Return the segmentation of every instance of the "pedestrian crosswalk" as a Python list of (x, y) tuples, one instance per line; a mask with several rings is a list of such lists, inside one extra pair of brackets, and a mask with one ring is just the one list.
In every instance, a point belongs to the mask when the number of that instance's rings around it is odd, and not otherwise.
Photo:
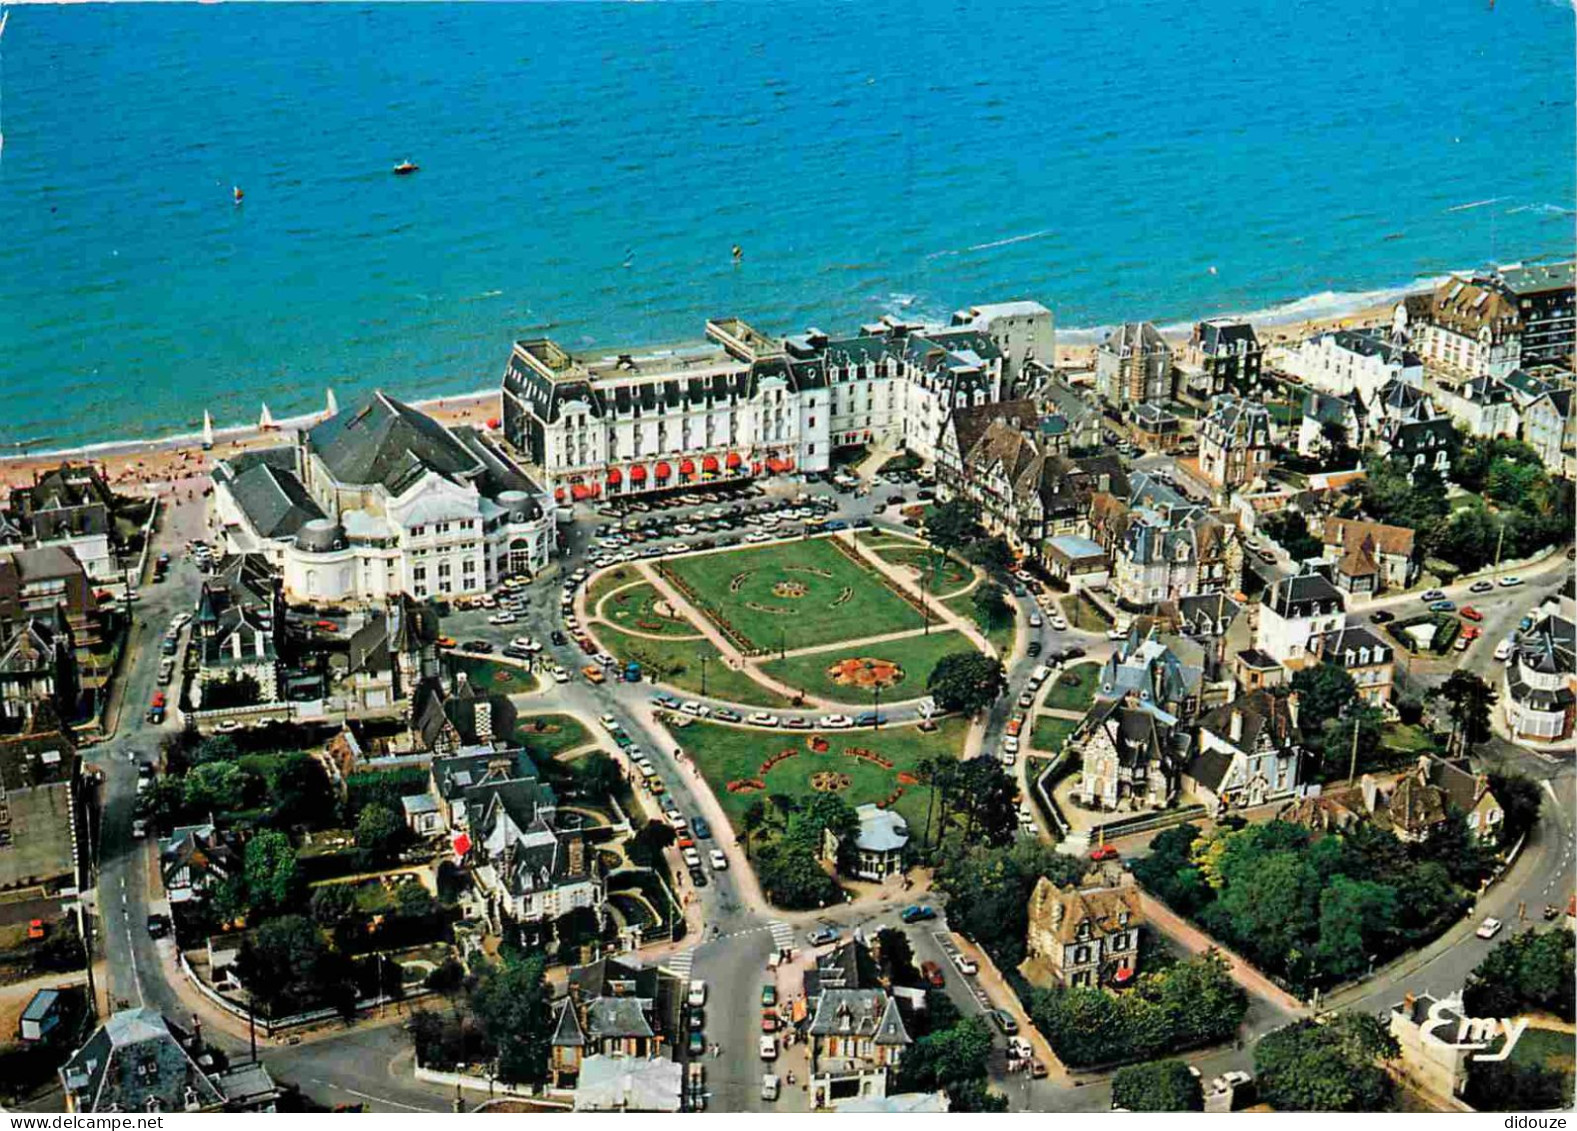
[(774, 920), (767, 924), (773, 940), (774, 948), (780, 951), (791, 947), (794, 939), (794, 931), (790, 925), (781, 921)]
[(673, 955), (663, 962), (663, 966), (682, 979), (688, 979), (694, 962), (694, 947)]

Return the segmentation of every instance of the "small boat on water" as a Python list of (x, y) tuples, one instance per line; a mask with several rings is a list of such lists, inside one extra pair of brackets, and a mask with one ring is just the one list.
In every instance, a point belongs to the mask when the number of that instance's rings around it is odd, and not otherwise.
[(242, 189), (237, 186), (233, 186), (233, 202), (238, 205), (242, 203), (244, 198), (244, 193)]
[(332, 388), (327, 388), (326, 393), (326, 416), (331, 417), (337, 415), (339, 410), (336, 397)]
[(273, 418), (270, 410), (266, 403), (263, 403), (258, 428), (262, 431), (270, 431), (276, 429), (276, 425)]
[(393, 167), (392, 173), (398, 176), (409, 175), (414, 173), (419, 170), (420, 166), (413, 162), (406, 160)]
[(201, 442), (202, 449), (206, 451), (212, 449), (214, 444), (214, 433), (213, 424), (210, 413), (205, 410), (203, 418), (202, 443)]

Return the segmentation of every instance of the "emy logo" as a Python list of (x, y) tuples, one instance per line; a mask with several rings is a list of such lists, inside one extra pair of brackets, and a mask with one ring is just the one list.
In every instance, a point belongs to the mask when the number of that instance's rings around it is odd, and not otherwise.
[(1420, 1028), (1423, 1039), (1440, 1046), (1460, 1050), (1484, 1050), (1490, 1048), (1498, 1037), (1505, 1036), (1503, 1047), (1492, 1053), (1474, 1051), (1471, 1060), (1489, 1062), (1505, 1061), (1530, 1023), (1528, 1018), (1472, 1018), (1458, 1015), (1455, 1010), (1457, 1003), (1449, 999), (1432, 1002), (1426, 1019)]

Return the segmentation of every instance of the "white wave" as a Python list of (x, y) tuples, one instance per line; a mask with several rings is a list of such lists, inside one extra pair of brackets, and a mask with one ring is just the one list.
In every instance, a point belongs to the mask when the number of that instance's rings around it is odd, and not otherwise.
[(1503, 197), (1496, 197), (1455, 205), (1443, 210), (1448, 213), (1470, 210), (1502, 202), (1509, 198)]
[(964, 250), (971, 251), (986, 250), (1039, 239), (1051, 234), (1053, 230), (1046, 229), (1009, 237), (993, 241), (973, 245)]
[[(1441, 275), (1418, 277), (1405, 284), (1362, 291), (1322, 291), (1280, 304), (1252, 311), (1211, 313), (1196, 319), (1171, 322), (1158, 327), (1165, 336), (1187, 335), (1197, 320), (1221, 321), (1226, 320), (1245, 321), (1260, 326), (1275, 326), (1313, 320), (1349, 316), (1378, 305), (1397, 301), (1411, 293), (1433, 290), (1452, 275), (1467, 272), (1454, 272)], [(1058, 327), (1058, 340), (1070, 344), (1095, 344), (1115, 328), (1115, 324), (1091, 327)]]

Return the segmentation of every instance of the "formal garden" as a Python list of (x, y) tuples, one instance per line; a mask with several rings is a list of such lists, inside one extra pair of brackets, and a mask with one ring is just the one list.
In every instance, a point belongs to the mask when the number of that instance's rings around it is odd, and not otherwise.
[(924, 696), (926, 683), (937, 662), (945, 655), (972, 650), (973, 646), (960, 632), (938, 628), (927, 634), (923, 633), (876, 643), (801, 654), (760, 664), (760, 670), (770, 677), (810, 695), (835, 702), (870, 707), (878, 690), (884, 704)]
[(922, 626), (919, 611), (869, 566), (850, 557), (853, 550), (842, 547), (832, 538), (814, 538), (716, 553), (700, 554), (664, 561), (661, 571), (743, 651), (765, 654), (865, 638)]
[(805, 804), (820, 794), (835, 793), (853, 807), (871, 802), (894, 808), (909, 823), (912, 839), (920, 839), (927, 819), (928, 790), (922, 782), (922, 761), (955, 758), (961, 752), (969, 720), (947, 717), (929, 734), (912, 725), (842, 732), (764, 731), (699, 722), (683, 729), (684, 749), (707, 779), (737, 834), (745, 837), (745, 815), (754, 801), (783, 796)]
[(661, 597), (654, 586), (649, 583), (634, 583), (627, 587), (614, 590), (601, 601), (597, 609), (597, 615), (606, 621), (634, 635), (667, 637), (696, 640), (703, 636), (692, 623)]

